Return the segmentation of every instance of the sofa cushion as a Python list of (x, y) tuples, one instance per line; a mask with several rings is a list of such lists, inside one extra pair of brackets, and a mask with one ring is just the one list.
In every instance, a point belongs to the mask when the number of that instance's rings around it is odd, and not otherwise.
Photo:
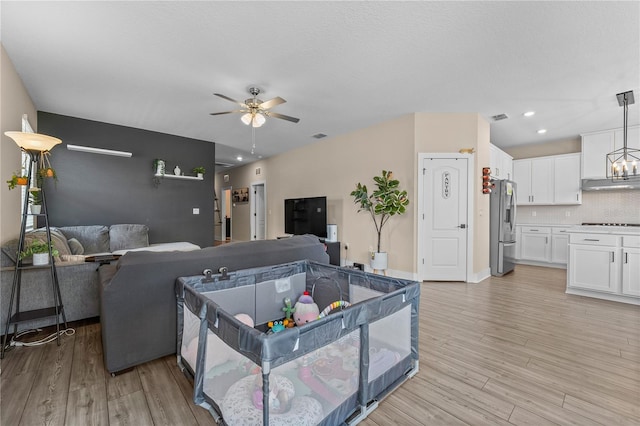
[(148, 226), (139, 224), (119, 224), (111, 226), (109, 230), (110, 244), (110, 251), (114, 252), (119, 250), (140, 248), (149, 246), (148, 233)]
[(71, 251), (72, 256), (73, 255), (83, 255), (84, 253), (84, 248), (80, 242), (75, 238), (70, 238), (67, 242)]
[(89, 225), (87, 226), (75, 226), (61, 227), (59, 228), (66, 237), (68, 239), (74, 238), (78, 240), (84, 248), (84, 253), (87, 254), (110, 252), (109, 235), (109, 227), (102, 225)]

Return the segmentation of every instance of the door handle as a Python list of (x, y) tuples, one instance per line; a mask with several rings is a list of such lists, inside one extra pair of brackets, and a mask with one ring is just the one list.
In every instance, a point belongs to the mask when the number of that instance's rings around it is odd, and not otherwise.
[(462, 225), (458, 225), (457, 228), (465, 229), (466, 228), (466, 224), (460, 224)]

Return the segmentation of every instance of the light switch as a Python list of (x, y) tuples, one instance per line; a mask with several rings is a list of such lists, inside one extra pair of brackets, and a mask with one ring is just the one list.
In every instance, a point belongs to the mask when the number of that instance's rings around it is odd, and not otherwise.
[(199, 215), (200, 211), (199, 212), (199, 208), (193, 208), (192, 211), (193, 211), (193, 215)]

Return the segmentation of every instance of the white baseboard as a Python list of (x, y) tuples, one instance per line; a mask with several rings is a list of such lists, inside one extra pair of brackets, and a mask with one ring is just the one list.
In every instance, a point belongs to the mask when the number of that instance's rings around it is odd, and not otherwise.
[(467, 282), (470, 283), (478, 283), (490, 277), (491, 276), (490, 272), (490, 268), (487, 268), (479, 272), (475, 273), (474, 273), (468, 277)]

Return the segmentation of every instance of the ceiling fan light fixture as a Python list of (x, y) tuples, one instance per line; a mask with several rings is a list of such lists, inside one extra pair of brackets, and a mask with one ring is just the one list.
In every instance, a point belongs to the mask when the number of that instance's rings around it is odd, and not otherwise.
[(251, 113), (246, 113), (241, 117), (241, 121), (246, 125), (250, 125), (252, 122), (252, 118), (253, 118)]
[(255, 127), (257, 128), (262, 126), (266, 121), (266, 119), (263, 114), (259, 113), (256, 113), (253, 118), (253, 127)]

